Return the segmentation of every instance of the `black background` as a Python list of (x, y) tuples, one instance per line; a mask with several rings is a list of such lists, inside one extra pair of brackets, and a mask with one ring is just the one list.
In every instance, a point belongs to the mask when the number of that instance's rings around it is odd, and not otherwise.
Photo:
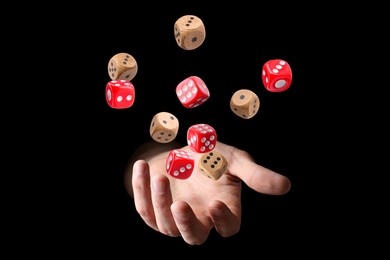
[[(29, 187), (30, 180), (40, 183), (29, 196), (23, 196), (19, 206), (25, 214), (19, 215), (22, 236), (17, 238), (33, 245), (29, 252), (60, 255), (71, 254), (99, 255), (117, 253), (128, 259), (140, 254), (150, 257), (156, 253), (164, 257), (202, 256), (213, 252), (222, 257), (238, 252), (258, 258), (265, 254), (277, 257), (283, 255), (309, 256), (314, 252), (323, 256), (345, 247), (344, 239), (353, 226), (344, 212), (349, 206), (352, 195), (344, 197), (337, 196), (344, 172), (335, 166), (342, 160), (342, 146), (334, 146), (333, 134), (345, 131), (332, 113), (343, 113), (335, 108), (340, 97), (333, 92), (337, 86), (327, 66), (335, 61), (334, 45), (343, 50), (343, 42), (336, 41), (328, 17), (336, 17), (338, 13), (319, 12), (321, 7), (306, 6), (305, 11), (291, 4), (238, 2), (233, 4), (197, 1), (191, 2), (172, 1), (167, 3), (120, 4), (95, 5), (88, 9), (63, 6), (62, 12), (49, 12), (39, 27), (50, 38), (29, 55), (45, 56), (39, 79), (50, 98), (36, 104), (47, 125), (40, 132), (46, 140), (44, 144), (34, 134), (25, 137), (31, 142), (30, 147), (42, 147), (47, 153), (35, 162), (37, 171), (49, 174), (35, 174), (24, 179), (23, 186)], [(180, 238), (171, 238), (160, 234), (146, 226), (136, 211), (123, 186), (123, 172), (129, 156), (138, 145), (150, 139), (148, 130), (151, 118), (159, 111), (167, 111), (176, 115), (181, 123), (177, 141), (184, 142), (186, 128), (195, 123), (204, 122), (213, 125), (217, 131), (219, 140), (249, 152), (258, 163), (289, 177), (292, 183), (291, 192), (282, 196), (270, 196), (256, 193), (244, 185), (242, 197), (243, 212), (241, 231), (233, 237), (223, 238), (213, 231), (206, 243), (200, 246), (189, 246)], [(105, 101), (104, 90), (109, 78), (107, 68), (109, 59), (118, 52), (128, 52), (138, 61), (138, 73), (132, 81), (136, 89), (135, 103), (130, 109), (119, 110), (110, 108)], [(206, 38), (201, 47), (191, 51), (185, 51), (176, 45), (173, 29), (174, 22), (184, 14), (192, 14), (201, 18), (205, 24)], [(288, 61), (293, 71), (292, 85), (286, 92), (269, 93), (261, 83), (261, 68), (266, 61), (279, 58)], [(200, 107), (188, 110), (181, 105), (174, 93), (175, 86), (189, 75), (197, 75), (204, 80), (211, 92), (210, 99)], [(250, 120), (241, 119), (231, 112), (229, 102), (233, 92), (243, 88), (251, 89), (259, 96), (261, 104), (258, 114)], [(52, 21), (54, 27), (47, 27)]]

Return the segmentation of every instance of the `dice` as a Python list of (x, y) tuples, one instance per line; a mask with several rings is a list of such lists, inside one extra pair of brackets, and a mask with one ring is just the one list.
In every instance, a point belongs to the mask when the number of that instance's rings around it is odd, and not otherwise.
[(217, 134), (215, 129), (211, 126), (207, 124), (197, 124), (190, 126), (187, 131), (187, 142), (192, 151), (199, 153), (204, 153), (212, 151), (215, 147), (217, 142)]
[(138, 69), (138, 67), (137, 62), (133, 56), (127, 53), (118, 53), (111, 58), (108, 63), (108, 73), (111, 80), (115, 80), (122, 79), (130, 81), (136, 76)]
[(106, 85), (105, 94), (106, 100), (109, 106), (116, 109), (123, 109), (131, 107), (134, 103), (135, 99), (135, 90), (134, 85), (130, 82), (126, 80), (111, 80), (113, 81), (109, 81)]
[(198, 17), (194, 15), (184, 15), (177, 20), (174, 25), (174, 35), (178, 46), (185, 50), (193, 50), (201, 46), (205, 39), (206, 33), (204, 24), (202, 20)]
[(197, 76), (190, 76), (179, 83), (176, 88), (176, 94), (179, 100), (183, 106), (190, 109), (198, 106), (202, 104), (208, 100), (210, 96), (210, 92), (207, 86), (201, 78)]
[(179, 126), (179, 122), (177, 118), (172, 114), (168, 112), (159, 112), (153, 117), (150, 126), (150, 134), (153, 140), (154, 140), (160, 143), (168, 143), (172, 141), (176, 138), (178, 132)]
[(214, 151), (203, 154), (202, 157), (201, 155), (199, 166), (200, 171), (206, 176), (213, 180), (218, 180), (226, 170), (228, 165), (227, 161), (223, 155), (215, 151)]
[(184, 179), (182, 180), (189, 178), (192, 174), (194, 167), (195, 163), (194, 162), (194, 158), (192, 154), (181, 149), (174, 149), (172, 150), (171, 150), (167, 157), (166, 162), (166, 172), (171, 176), (178, 179)]
[(260, 100), (258, 96), (252, 91), (248, 89), (240, 89), (235, 92), (232, 96), (230, 102), (230, 107), (234, 114), (235, 114), (240, 117), (245, 119), (249, 119), (255, 116), (257, 113), (259, 109), (260, 105)]
[(290, 87), (292, 80), (292, 71), (290, 66), (285, 60), (279, 59), (268, 60), (263, 66), (262, 71), (262, 80), (265, 87), (268, 91), (273, 92), (281, 92), (286, 90)]

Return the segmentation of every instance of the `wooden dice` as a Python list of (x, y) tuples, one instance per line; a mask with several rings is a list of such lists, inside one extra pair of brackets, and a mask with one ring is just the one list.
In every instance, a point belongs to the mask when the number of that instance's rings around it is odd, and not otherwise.
[(176, 138), (178, 132), (179, 126), (179, 122), (177, 118), (172, 114), (168, 112), (158, 112), (153, 118), (150, 125), (150, 134), (153, 139), (154, 140), (160, 143), (168, 143), (172, 141)]
[(130, 81), (136, 76), (138, 69), (138, 67), (137, 62), (133, 56), (127, 53), (119, 53), (115, 55), (109, 60), (108, 67), (108, 71), (109, 77), (113, 80), (123, 79), (124, 80)]
[(193, 50), (201, 46), (205, 39), (206, 34), (205, 27), (202, 20), (198, 17), (194, 15), (184, 15), (177, 20), (174, 25), (174, 35), (177, 43), (180, 48), (187, 50)]
[(202, 173), (208, 177), (214, 180), (218, 180), (226, 170), (228, 165), (228, 163), (226, 159), (225, 159), (223, 155), (215, 151), (211, 151), (202, 155), (201, 160), (200, 158), (199, 168)]
[(260, 105), (260, 101), (258, 96), (252, 91), (248, 89), (240, 89), (233, 94), (230, 101), (230, 107), (233, 112), (234, 113), (238, 116), (245, 119), (249, 119), (255, 116), (257, 113), (259, 109)]

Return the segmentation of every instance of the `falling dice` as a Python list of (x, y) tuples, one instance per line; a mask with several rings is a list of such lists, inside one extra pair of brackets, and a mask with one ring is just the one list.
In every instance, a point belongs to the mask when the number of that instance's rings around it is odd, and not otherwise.
[(217, 137), (216, 130), (211, 126), (207, 124), (195, 124), (188, 128), (187, 133), (187, 142), (190, 148), (195, 152), (200, 153), (204, 153), (212, 151), (215, 147), (217, 142)]
[(174, 27), (174, 34), (177, 44), (183, 49), (188, 50), (192, 50), (197, 48), (202, 45), (205, 39), (205, 27), (203, 21), (199, 17), (192, 15), (186, 15), (181, 17), (175, 22)]
[(255, 116), (257, 113), (259, 109), (260, 105), (260, 101), (258, 97), (253, 91), (246, 89), (240, 89), (233, 94), (230, 101), (230, 107), (233, 112), (234, 113), (238, 116), (245, 119), (249, 119)]
[(167, 143), (173, 141), (176, 137), (178, 132), (179, 126), (179, 122), (177, 118), (172, 114), (167, 112), (158, 112), (153, 118), (150, 125), (150, 134), (152, 138), (156, 141), (160, 143)]
[(192, 154), (183, 150), (179, 149), (173, 149), (175, 150), (171, 150), (167, 157), (166, 162), (166, 170), (169, 175), (176, 178), (181, 179), (186, 179), (190, 177), (193, 171), (194, 167), (194, 158)]
[(202, 104), (209, 99), (210, 93), (208, 88), (202, 79), (197, 76), (190, 76), (179, 83), (176, 88), (176, 93), (179, 100), (185, 108), (194, 108)]
[(273, 59), (275, 60), (270, 60), (263, 65), (262, 74), (262, 80), (264, 85), (266, 89), (272, 92), (281, 92), (286, 90), (290, 87), (292, 79), (292, 71), (290, 65), (286, 61), (279, 59)]
[(200, 162), (199, 167), (202, 173), (208, 177), (214, 180), (218, 180), (226, 170), (228, 165), (228, 163), (226, 159), (225, 159), (223, 155), (215, 151), (214, 151), (207, 153), (203, 154), (200, 160)]
[(106, 100), (109, 106), (116, 109), (122, 109), (131, 107), (134, 103), (135, 97), (135, 89), (132, 83), (126, 80), (112, 80), (107, 83), (105, 91)]
[(108, 72), (111, 79), (114, 80), (122, 79), (130, 81), (134, 78), (137, 73), (138, 69), (138, 66), (136, 61), (133, 56), (127, 53), (119, 53), (115, 55), (109, 60), (108, 67)]

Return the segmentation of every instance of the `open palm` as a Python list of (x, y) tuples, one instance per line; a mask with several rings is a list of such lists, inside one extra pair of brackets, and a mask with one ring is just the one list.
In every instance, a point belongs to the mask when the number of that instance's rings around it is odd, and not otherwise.
[(187, 244), (196, 245), (204, 243), (207, 239), (212, 228), (216, 229), (219, 234), (224, 237), (232, 236), (240, 230), (241, 220), (241, 199), (242, 181), (251, 188), (258, 192), (273, 195), (282, 195), (290, 190), (290, 180), (282, 175), (256, 164), (250, 154), (237, 148), (218, 142), (214, 150), (224, 156), (228, 164), (227, 171), (217, 180), (213, 180), (200, 171), (198, 163), (202, 154), (192, 152), (188, 146), (180, 148), (193, 154), (195, 162), (193, 173), (189, 178), (183, 180), (172, 177), (167, 174), (165, 166), (169, 150), (159, 153), (147, 160), (139, 159), (133, 164), (126, 184), (134, 199), (136, 209), (146, 224), (165, 235), (174, 236), (181, 236)]

